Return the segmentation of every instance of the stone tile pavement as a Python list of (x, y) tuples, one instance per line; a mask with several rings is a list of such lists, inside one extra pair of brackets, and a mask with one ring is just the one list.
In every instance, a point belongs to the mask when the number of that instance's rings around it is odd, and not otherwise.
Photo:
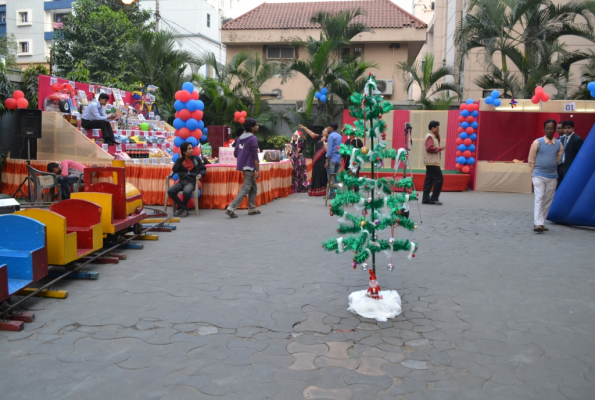
[(237, 220), (226, 219), (222, 211), (203, 210), (199, 219), (192, 217), (182, 221), (174, 233), (161, 233), (159, 242), (146, 242), (144, 251), (128, 251), (129, 259), (117, 265), (92, 266), (101, 273), (98, 281), (67, 281), (56, 286), (70, 292), (66, 300), (34, 299), (25, 304), (38, 318), (21, 333), (0, 332), (0, 391), (2, 400), (17, 399), (303, 399), (571, 399), (595, 399), (595, 246), (595, 231), (548, 224), (550, 232), (540, 235), (532, 233), (532, 195), (469, 192), (443, 194), (444, 207), (422, 206), (423, 224), (414, 205), (411, 213), (420, 228), (411, 236), (400, 230), (398, 237), (408, 237), (420, 242), (418, 257), (409, 262), (404, 254), (394, 255), (395, 272), (386, 271), (387, 258), (379, 258), (377, 274), (382, 288), (398, 290), (403, 299), (403, 314), (391, 321), (378, 323), (347, 312), (347, 294), (367, 287), (367, 273), (350, 267), (350, 256), (323, 252), (319, 242), (335, 233), (336, 218), (330, 218), (322, 200), (298, 194), (261, 207), (261, 216), (248, 216), (241, 211)]

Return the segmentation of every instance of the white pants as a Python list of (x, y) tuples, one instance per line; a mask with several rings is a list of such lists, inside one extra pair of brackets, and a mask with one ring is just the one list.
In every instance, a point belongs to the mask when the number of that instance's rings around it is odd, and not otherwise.
[(533, 182), (535, 198), (534, 219), (534, 225), (539, 226), (543, 226), (553, 199), (556, 189), (557, 183), (557, 179), (538, 177), (532, 177), (532, 182)]

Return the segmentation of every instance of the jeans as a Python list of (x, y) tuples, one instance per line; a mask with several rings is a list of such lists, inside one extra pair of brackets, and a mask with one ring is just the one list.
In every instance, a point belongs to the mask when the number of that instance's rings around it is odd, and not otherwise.
[[(434, 201), (438, 201), (442, 189), (443, 181), (443, 175), (440, 166), (426, 165), (426, 176), (424, 184), (422, 202)], [(433, 191), (431, 197), (430, 196), (431, 191), (433, 186)]]
[(544, 224), (556, 191), (557, 179), (551, 178), (537, 177), (533, 176), (532, 180), (534, 188), (535, 199), (534, 216), (534, 226), (543, 226)]
[[(333, 182), (330, 181), (330, 178), (331, 174), (336, 174), (339, 172), (340, 166), (340, 162), (335, 162), (329, 161), (328, 167), (327, 170), (327, 178), (329, 182), (330, 183), (337, 183), (336, 182), (336, 175), (335, 177), (333, 181)], [(330, 189), (329, 193), (329, 197), (334, 197), (335, 193), (335, 188), (331, 186)]]
[(62, 199), (70, 199), (71, 190), (70, 189), (70, 184), (78, 183), (79, 182), (79, 178), (78, 176), (70, 175), (66, 177), (59, 175), (58, 177), (57, 175), (57, 180), (60, 186), (61, 190), (61, 195)]
[(105, 143), (110, 144), (115, 141), (113, 131), (110, 122), (106, 120), (88, 120), (82, 119), (81, 126), (85, 129), (101, 129), (102, 131), (103, 139)]
[(235, 211), (246, 196), (248, 195), (249, 207), (250, 212), (256, 208), (255, 203), (256, 198), (257, 194), (257, 185), (254, 171), (244, 170), (244, 180), (243, 185), (240, 191), (236, 197), (227, 209), (231, 211)]
[[(171, 187), (168, 191), (168, 195), (177, 206), (179, 208), (183, 210), (188, 210), (187, 204), (193, 192), (195, 187), (194, 183), (184, 183), (178, 182)], [(183, 193), (183, 200), (179, 200), (178, 194), (181, 190)], [(199, 200), (195, 199), (195, 202)]]

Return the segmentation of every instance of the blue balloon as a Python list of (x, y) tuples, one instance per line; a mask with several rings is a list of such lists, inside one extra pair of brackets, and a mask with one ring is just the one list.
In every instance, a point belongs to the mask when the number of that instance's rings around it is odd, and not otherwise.
[(476, 146), (473, 144), (472, 144), (466, 149), (472, 152), (474, 152), (476, 150)]
[(475, 110), (471, 113), (471, 117), (472, 116), (475, 118), (477, 118), (479, 114), (480, 113), (476, 110)]
[(470, 125), (468, 122), (465, 121), (460, 124), (460, 125), (462, 128), (466, 130)]
[(478, 138), (477, 137), (476, 133), (472, 133), (474, 134), (469, 135), (469, 138), (473, 141), (474, 141)]
[(493, 90), (491, 94), (491, 97), (494, 99), (498, 99), (496, 98), (500, 97), (500, 94), (498, 90)]
[(463, 152), (463, 151), (467, 150), (467, 146), (463, 144), (460, 144), (457, 148), (458, 150)]
[(193, 112), (197, 110), (197, 102), (198, 101), (190, 99), (186, 104), (186, 109), (187, 109), (191, 112)]
[(323, 87), (320, 91), (322, 95), (324, 95), (328, 94), (328, 89), (324, 87), (324, 89)]
[(594, 90), (590, 92), (591, 97), (595, 97), (595, 90)]
[(181, 144), (184, 143), (184, 139), (182, 139), (182, 138), (178, 136), (174, 138), (174, 144), (176, 147), (180, 147)]
[(203, 130), (203, 134), (206, 135), (208, 134), (208, 128), (205, 127)]
[(460, 156), (462, 157), (459, 157), (458, 162), (460, 164), (465, 165), (467, 161), (467, 160), (464, 156)]
[(185, 82), (182, 87), (183, 90), (186, 90), (191, 93), (194, 91), (194, 85), (190, 82)]
[(315, 91), (315, 96), (313, 96), (317, 99), (320, 99), (321, 93), (317, 91), (316, 93)]
[(172, 161), (175, 163), (180, 156), (179, 153), (175, 153), (172, 157)]
[(592, 92), (594, 92), (595, 90), (595, 81), (591, 82), (589, 82), (587, 86), (587, 89)]
[(172, 177), (172, 178), (174, 181), (174, 182), (179, 180), (179, 176), (178, 174), (174, 174)]
[(466, 118), (470, 115), (470, 112), (467, 110), (462, 110), (460, 113), (460, 115)]
[(196, 100), (197, 108), (198, 110), (203, 111), (204, 109), (204, 103), (200, 100)]
[(323, 104), (324, 103), (327, 101), (327, 96), (323, 94), (320, 96), (320, 100)]
[(475, 121), (473, 122), (472, 122), (470, 126), (474, 129), (477, 129), (478, 125), (479, 124)]
[(467, 164), (472, 165), (475, 163), (475, 159), (472, 157), (470, 157), (466, 160)]
[(186, 141), (187, 142), (191, 144), (192, 144), (193, 147), (195, 147), (199, 144), (198, 143), (197, 139), (191, 136), (187, 138)]
[(466, 104), (468, 105), (474, 103), (474, 100), (470, 98), (466, 100)]
[(186, 128), (190, 130), (191, 131), (198, 129), (198, 123), (196, 120), (196, 119), (191, 118), (186, 121)]
[(499, 107), (501, 104), (501, 100), (499, 99), (494, 99), (493, 104), (495, 107)]
[(198, 125), (197, 129), (202, 130), (204, 127), (204, 123), (201, 119), (199, 122), (198, 120)]
[(200, 197), (201, 195), (201, 191), (199, 188), (197, 191), (197, 197)]
[(187, 125), (186, 124), (182, 119), (178, 118), (176, 118), (173, 123), (174, 128), (178, 130), (183, 128)]
[(485, 98), (485, 103), (489, 105), (492, 104), (493, 104), (494, 99), (492, 97), (489, 97)]
[(461, 138), (463, 140), (468, 138), (468, 134), (465, 132), (463, 132), (459, 134), (459, 138)]
[(176, 111), (180, 111), (186, 108), (186, 103), (182, 102), (181, 100), (178, 100), (174, 102), (174, 107)]
[(206, 134), (201, 137), (201, 142), (203, 142), (203, 143), (207, 141), (207, 136)]

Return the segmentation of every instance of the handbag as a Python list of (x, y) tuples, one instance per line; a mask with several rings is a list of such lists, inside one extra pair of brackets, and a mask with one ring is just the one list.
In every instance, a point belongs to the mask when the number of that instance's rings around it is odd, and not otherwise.
[(266, 150), (264, 153), (264, 160), (267, 162), (280, 162), (281, 160), (281, 151), (279, 150)]

